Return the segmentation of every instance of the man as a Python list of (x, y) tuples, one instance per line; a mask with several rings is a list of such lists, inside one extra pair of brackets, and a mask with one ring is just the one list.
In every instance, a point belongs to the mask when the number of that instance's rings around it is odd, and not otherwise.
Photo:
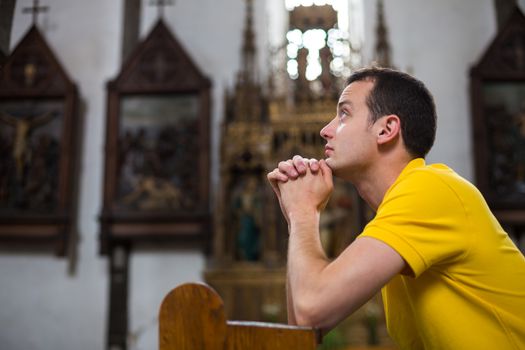
[[(340, 97), (335, 118), (320, 131), (326, 142), (326, 160), (308, 160), (298, 156), (281, 163), (268, 176), (289, 226), (288, 279), (287, 293), (290, 323), (329, 329), (356, 310), (381, 289), (389, 333), (401, 349), (525, 349), (525, 259), (500, 226), (477, 189), (443, 164), (426, 165), (424, 159), (435, 140), (436, 114), (432, 96), (421, 82), (406, 74), (388, 69), (371, 68), (360, 71), (351, 76)], [(376, 212), (376, 216), (353, 243), (334, 261), (327, 261), (319, 239), (319, 218), (333, 188), (332, 174), (353, 183), (360, 195)]]

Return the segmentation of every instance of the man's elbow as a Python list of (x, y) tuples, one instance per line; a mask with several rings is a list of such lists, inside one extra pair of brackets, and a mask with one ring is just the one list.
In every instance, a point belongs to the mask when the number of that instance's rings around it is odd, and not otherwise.
[(295, 304), (295, 320), (298, 326), (303, 326), (316, 328), (321, 329), (331, 328), (330, 324), (329, 319), (322, 308), (320, 307), (319, 303), (314, 300), (309, 298), (306, 298), (302, 300), (298, 300)]

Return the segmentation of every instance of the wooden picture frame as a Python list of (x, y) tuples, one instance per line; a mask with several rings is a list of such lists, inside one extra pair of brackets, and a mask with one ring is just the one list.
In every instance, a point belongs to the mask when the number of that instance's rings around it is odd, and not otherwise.
[(78, 148), (76, 143), (77, 115), (77, 89), (60, 64), (36, 26), (32, 26), (10, 55), (6, 58), (0, 81), (0, 244), (5, 247), (50, 247), (59, 255), (65, 255), (73, 228), (76, 206), (74, 201), (76, 153)]
[(210, 80), (203, 75), (163, 22), (160, 19), (150, 34), (129, 57), (116, 79), (108, 83), (108, 101), (105, 158), (104, 201), (101, 216), (101, 251), (106, 254), (114, 244), (140, 242), (164, 242), (193, 243), (206, 247), (210, 237), (209, 160)]
[(517, 6), (506, 23), (500, 30), (480, 60), (470, 71), (471, 100), (476, 181), (478, 187), (499, 220), (512, 235), (515, 230), (517, 237), (525, 224), (525, 103), (525, 45), (525, 17)]

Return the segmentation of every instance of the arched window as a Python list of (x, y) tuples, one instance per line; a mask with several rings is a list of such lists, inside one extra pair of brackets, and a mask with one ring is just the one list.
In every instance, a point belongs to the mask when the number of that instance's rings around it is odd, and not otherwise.
[(286, 52), (287, 58), (286, 69), (290, 78), (296, 81), (298, 94), (324, 95), (336, 87), (335, 80), (350, 75), (352, 67), (360, 66), (361, 60), (360, 49), (363, 35), (362, 0), (284, 0), (289, 17), (289, 27), (286, 37), (287, 41)]

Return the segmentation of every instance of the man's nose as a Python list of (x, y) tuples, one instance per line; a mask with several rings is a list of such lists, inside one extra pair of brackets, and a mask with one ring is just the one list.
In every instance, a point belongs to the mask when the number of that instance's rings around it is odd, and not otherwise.
[(324, 139), (327, 140), (333, 136), (333, 129), (332, 125), (335, 119), (335, 118), (322, 128), (320, 132), (320, 136)]

